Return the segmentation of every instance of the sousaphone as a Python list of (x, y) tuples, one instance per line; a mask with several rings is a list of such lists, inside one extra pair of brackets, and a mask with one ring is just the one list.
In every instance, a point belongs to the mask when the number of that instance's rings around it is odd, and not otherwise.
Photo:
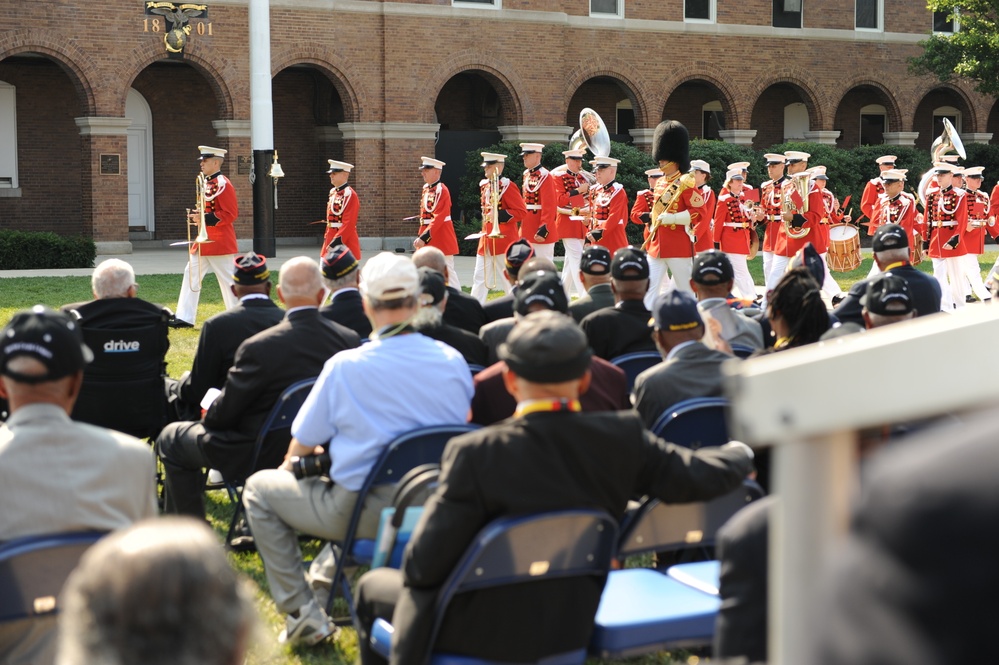
[[(599, 115), (592, 109), (587, 107), (582, 109), (579, 115), (579, 122), (580, 128), (569, 138), (569, 149), (576, 150), (587, 149), (596, 157), (606, 157), (610, 155), (610, 140), (609, 133), (605, 124)], [(595, 176), (582, 168), (580, 172), (590, 185), (595, 184)], [(563, 164), (550, 171), (554, 175), (560, 175), (566, 172), (567, 167)]]

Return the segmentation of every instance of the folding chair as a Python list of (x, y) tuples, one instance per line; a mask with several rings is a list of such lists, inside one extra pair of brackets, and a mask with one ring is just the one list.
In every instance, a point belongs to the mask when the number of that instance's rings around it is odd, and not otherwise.
[(737, 344), (731, 344), (730, 347), (734, 355), (738, 358), (745, 359), (752, 355), (756, 351), (753, 347)]
[(629, 391), (632, 389), (635, 380), (640, 373), (662, 362), (663, 358), (658, 352), (645, 351), (626, 354), (610, 359), (610, 362), (624, 371), (627, 379), (627, 387)]
[(474, 364), (469, 364), (468, 366), (471, 373), (473, 377), (486, 368), (482, 365)]
[[(615, 570), (610, 573), (596, 617), (590, 652), (605, 658), (629, 657), (673, 647), (710, 644), (721, 599), (706, 586), (689, 583), (695, 572), (700, 576), (709, 575), (710, 565), (688, 571), (683, 581), (650, 569)], [(653, 551), (668, 551), (687, 547), (713, 545), (718, 528), (743, 506), (759, 497), (763, 493), (753, 481), (747, 481), (739, 489), (706, 503), (664, 504), (657, 499), (648, 499), (626, 519), (616, 555), (621, 558)]]
[(424, 505), (439, 485), (440, 464), (424, 464), (412, 469), (403, 476), (397, 485), (392, 501), (392, 506), (383, 509), (375, 542), (371, 568), (381, 567), (400, 568), (403, 551), (419, 518), (422, 514)]
[(165, 356), (168, 348), (168, 328), (165, 316), (162, 320), (151, 326), (128, 329), (87, 329), (85, 319), (81, 327), (85, 342), (94, 354), (94, 360), (85, 368), (82, 388), (71, 414), (72, 419), (124, 432), (138, 438), (154, 439), (167, 421), (167, 403), (164, 381), (166, 374)]
[(343, 540), (340, 544), (340, 552), (336, 557), (336, 563), (331, 583), (331, 590), (326, 608), (328, 615), (332, 610), (332, 605), (339, 589), (347, 603), (351, 617), (338, 617), (334, 621), (344, 624), (355, 618), (355, 608), (349, 580), (344, 574), (344, 568), (361, 565), (370, 565), (374, 554), (374, 540), (357, 538), (356, 534), (366, 498), (374, 487), (398, 483), (408, 471), (423, 464), (439, 464), (446, 444), (455, 436), (477, 429), (477, 425), (458, 424), (419, 428), (398, 436), (387, 445), (374, 464), (361, 488)]
[[(315, 383), (316, 377), (294, 383), (282, 392), (262, 426), (255, 440), (249, 468), (251, 474), (256, 471), (261, 451), (265, 442), (269, 440), (274, 445), (274, 437), (285, 431), (287, 437), (286, 444), (291, 440), (290, 430), (293, 421)], [(237, 524), (245, 509), (241, 500), (245, 479), (241, 481), (225, 481), (224, 486), (235, 507), (226, 538), (226, 545), (230, 543), (235, 534)]]
[(683, 400), (661, 414), (650, 430), (665, 440), (675, 444), (696, 450), (702, 447), (722, 445), (730, 440), (726, 416), (729, 400), (719, 397), (706, 397)]
[[(601, 511), (591, 510), (570, 510), (495, 520), (479, 532), (439, 593), (430, 645), (435, 642), (450, 602), (458, 594), (505, 585), (533, 583), (557, 578), (607, 575), (615, 545), (617, 525), (613, 517)], [(496, 661), (466, 656), (432, 653), (425, 660), (431, 665), (506, 665)], [(372, 649), (388, 658), (393, 630), (388, 622), (378, 618), (374, 624), (371, 636)], [(585, 661), (586, 651), (581, 644), (578, 650), (549, 655), (536, 661), (545, 665), (580, 665)], [(514, 638), (525, 631), (549, 631), (549, 626), (518, 625), (518, 612), (512, 611), (507, 614), (510, 620), (495, 628)]]
[[(68, 532), (20, 538), (0, 544), (0, 625), (12, 622), (30, 622), (51, 627), (51, 640), (55, 638), (55, 616), (60, 608), (60, 595), (65, 582), (84, 552), (106, 532)], [(29, 639), (27, 635), (43, 633), (47, 628), (37, 631), (22, 630), (22, 639)]]

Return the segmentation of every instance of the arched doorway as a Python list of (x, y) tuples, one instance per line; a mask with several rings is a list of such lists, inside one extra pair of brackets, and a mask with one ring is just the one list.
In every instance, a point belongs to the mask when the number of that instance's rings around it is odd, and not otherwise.
[(835, 115), (834, 127), (841, 132), (838, 142), (839, 147), (849, 148), (860, 145), (873, 145), (884, 144), (884, 133), (899, 131), (898, 121), (895, 116), (893, 103), (883, 91), (873, 85), (862, 85), (851, 88), (841, 99)]
[(154, 187), (153, 129), (152, 114), (149, 105), (140, 92), (130, 88), (126, 100), (125, 115), (131, 122), (127, 130), (128, 223), (130, 239), (151, 239), (155, 231)]
[(713, 84), (700, 80), (691, 80), (681, 84), (669, 95), (663, 110), (662, 119), (677, 120), (686, 126), (691, 137), (712, 140), (721, 138), (719, 132), (727, 127), (728, 115), (724, 96)]
[(629, 132), (636, 127), (636, 117), (640, 116), (637, 99), (633, 91), (622, 80), (609, 76), (599, 76), (588, 79), (577, 89), (570, 100), (566, 117), (566, 124), (575, 130), (579, 128), (579, 115), (583, 108), (590, 108), (597, 112), (606, 124), (611, 140), (623, 143), (632, 143), (633, 139)]
[(917, 106), (913, 120), (913, 131), (920, 132), (915, 144), (918, 149), (929, 150), (933, 141), (943, 133), (943, 118), (950, 120), (959, 134), (965, 131), (974, 131), (973, 122), (969, 109), (963, 97), (957, 91), (944, 87), (940, 87), (932, 90), (925, 95)]
[(804, 133), (810, 129), (813, 110), (811, 98), (799, 86), (789, 83), (778, 83), (770, 86), (761, 93), (754, 106), (751, 117), (751, 127), (757, 131), (753, 144), (756, 149), (763, 149), (790, 140), (804, 140)]

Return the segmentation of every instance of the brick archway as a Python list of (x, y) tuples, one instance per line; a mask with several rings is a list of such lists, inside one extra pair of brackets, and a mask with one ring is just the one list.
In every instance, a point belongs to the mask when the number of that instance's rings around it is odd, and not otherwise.
[(24, 53), (36, 53), (46, 56), (59, 65), (62, 70), (67, 74), (79, 96), (84, 116), (98, 115), (98, 103), (93, 82), (101, 79), (98, 67), (89, 56), (70, 41), (56, 39), (55, 33), (31, 30), (9, 32), (0, 37), (0, 60)]
[(534, 106), (528, 101), (523, 101), (516, 91), (526, 89), (526, 84), (511, 72), (516, 71), (514, 67), (500, 60), (493, 61), (489, 66), (481, 62), (482, 52), (469, 51), (462, 53), (448, 55), (448, 61), (454, 64), (450, 67), (441, 69), (439, 74), (427, 82), (426, 89), (435, 93), (424, 96), (419, 113), (419, 121), (426, 123), (437, 123), (437, 107), (444, 88), (460, 75), (465, 74), (476, 77), (487, 83), (495, 94), (499, 103), (498, 118), (494, 125), (523, 125), (525, 117), (534, 117)]

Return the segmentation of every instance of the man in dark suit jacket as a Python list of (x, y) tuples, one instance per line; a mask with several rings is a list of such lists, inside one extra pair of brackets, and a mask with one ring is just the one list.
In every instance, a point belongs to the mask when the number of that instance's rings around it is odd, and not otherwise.
[(611, 256), (609, 250), (601, 245), (591, 245), (583, 251), (580, 261), (580, 280), (586, 290), (586, 294), (570, 304), (569, 313), (578, 322), (590, 314), (601, 309), (614, 306), (615, 302), (610, 283), (610, 272)]
[(279, 323), (284, 317), (284, 311), (270, 298), (271, 286), (270, 274), (265, 257), (250, 252), (235, 258), (233, 268), (234, 285), (230, 287), (239, 301), (237, 305), (208, 319), (203, 323), (191, 371), (178, 380), (167, 379), (167, 397), (173, 401), (175, 420), (197, 420), (200, 416), (200, 402), (210, 388), (221, 389), (240, 345), (248, 338)]
[(646, 252), (630, 246), (617, 249), (611, 263), (611, 286), (616, 302), (614, 307), (601, 309), (585, 317), (580, 324), (588, 339), (595, 355), (608, 360), (630, 353), (644, 351), (656, 351), (655, 343), (651, 339), (648, 322), (651, 315), (643, 301), (649, 286), (649, 266)]
[[(264, 421), (282, 392), (293, 383), (318, 376), (326, 360), (341, 350), (360, 346), (359, 338), (353, 331), (319, 317), (318, 306), (325, 294), (318, 265), (309, 257), (297, 257), (285, 263), (280, 272), (278, 294), (288, 311), (282, 322), (246, 340), (239, 349), (222, 391), (209, 408), (203, 421), (174, 423), (166, 427), (157, 438), (157, 447), (165, 469), (166, 512), (204, 517), (203, 489), (205, 477), (203, 467), (216, 468), (229, 480), (240, 480), (249, 476), (253, 444)], [(275, 467), (283, 460), (287, 439), (264, 442), (256, 468)]]
[(479, 337), (467, 331), (445, 323), (442, 318), (448, 296), (443, 275), (429, 268), (418, 268), (421, 289), (420, 300), (420, 307), (411, 323), (416, 331), (432, 339), (445, 343), (459, 352), (468, 364), (482, 367), (486, 364), (487, 354), (485, 345)]
[(680, 401), (696, 397), (718, 396), (722, 394), (722, 381), (721, 364), (734, 357), (710, 348), (702, 343), (705, 327), (693, 296), (679, 290), (673, 290), (658, 296), (654, 303), (652, 335), (665, 361), (639, 374), (634, 383), (634, 405), (646, 426), (651, 428), (662, 413)]
[[(173, 316), (169, 309), (137, 298), (138, 287), (133, 269), (127, 262), (117, 259), (107, 259), (96, 267), (92, 276), (92, 292), (95, 300), (64, 305), (60, 310), (75, 315), (83, 329), (124, 330), (150, 327)], [(169, 349), (169, 339), (164, 338), (163, 350)], [(164, 337), (168, 331), (164, 328)]]
[(514, 306), (514, 298), (519, 282), (518, 277), (523, 264), (534, 256), (534, 251), (530, 244), (527, 240), (521, 239), (511, 244), (507, 249), (505, 255), (505, 267), (503, 275), (512, 288), (510, 293), (495, 299), (489, 300), (482, 306), (486, 317), (487, 323), (512, 317)]
[(359, 262), (345, 245), (331, 246), (322, 260), (322, 267), (324, 282), (332, 295), (332, 301), (320, 309), (320, 314), (327, 319), (353, 330), (363, 339), (368, 339), (372, 331), (372, 325), (363, 309), (362, 300), (359, 290)]
[[(478, 334), (481, 327), (487, 323), (486, 316), (482, 305), (477, 299), (448, 284), (448, 301), (443, 317), (445, 323), (464, 329), (474, 334)], [(437, 247), (425, 246), (414, 252), (412, 259), (416, 268), (427, 267), (444, 275), (446, 283), (448, 270), (444, 255)]]
[[(889, 272), (904, 279), (908, 287), (916, 312), (915, 316), (923, 316), (939, 312), (941, 307), (941, 292), (939, 283), (935, 279), (912, 266), (909, 261), (909, 249), (908, 234), (903, 227), (896, 224), (885, 224), (877, 228), (872, 243), (875, 261), (882, 272)], [(865, 325), (862, 313), (863, 306), (861, 301), (866, 293), (870, 278), (857, 282), (852, 286), (843, 301), (832, 311), (841, 323), (855, 323), (862, 327)]]
[[(631, 497), (647, 493), (674, 502), (705, 500), (735, 488), (751, 469), (751, 453), (744, 444), (734, 442), (720, 448), (694, 452), (664, 443), (645, 430), (636, 416), (625, 413), (581, 413), (578, 398), (590, 382), (588, 340), (570, 318), (548, 311), (531, 314), (512, 332), (502, 351), (508, 369), (504, 381), (521, 406), (514, 418), (451, 440), (444, 452), (440, 487), (429, 501), (407, 549), (401, 571), (379, 568), (362, 577), (358, 594), (359, 644), (364, 665), (381, 662), (368, 646), (369, 628), (377, 616), (391, 616), (394, 628), (391, 663), (419, 663), (427, 651), (436, 594), (477, 532), (494, 518), (573, 508), (599, 508), (621, 518)], [(586, 646), (605, 579), (556, 579), (466, 593), (453, 599), (434, 647), (440, 651), (508, 662), (532, 662), (549, 655)]]

